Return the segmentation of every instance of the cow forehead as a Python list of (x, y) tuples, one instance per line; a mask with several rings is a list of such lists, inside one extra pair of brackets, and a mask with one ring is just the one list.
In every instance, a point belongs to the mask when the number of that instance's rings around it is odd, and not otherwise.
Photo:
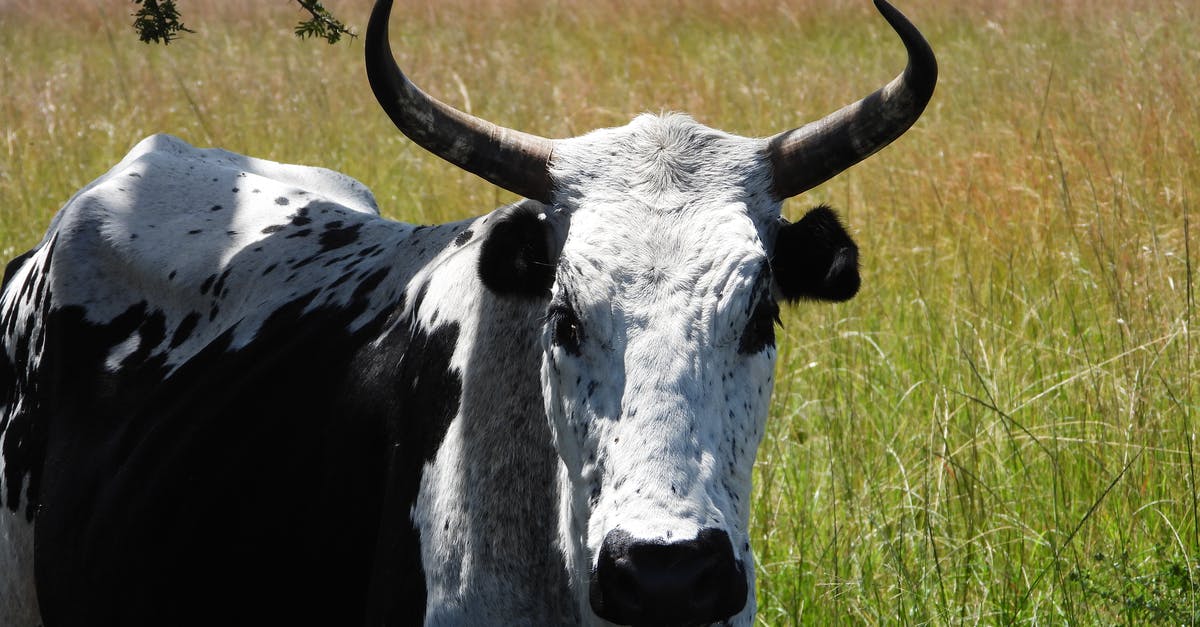
[(757, 275), (766, 261), (766, 245), (779, 218), (779, 204), (769, 192), (770, 171), (761, 140), (743, 138), (705, 127), (682, 114), (642, 115), (624, 127), (597, 131), (562, 143), (556, 150), (553, 169), (558, 187), (556, 209), (569, 217), (570, 226), (562, 249), (558, 277), (561, 292), (575, 293), (575, 300), (643, 302), (667, 315), (670, 306), (661, 299), (673, 300), (675, 308), (691, 309), (700, 304), (693, 299), (720, 300), (730, 287)]
[(682, 114), (652, 115), (644, 114), (623, 127), (599, 130), (579, 137), (563, 140), (556, 144), (551, 170), (556, 186), (555, 205), (572, 216), (581, 211), (605, 210), (607, 219), (620, 219), (615, 208), (626, 207), (635, 212), (634, 219), (648, 216), (694, 215), (731, 205), (740, 205), (755, 222), (767, 222), (778, 217), (780, 205), (771, 192), (771, 169), (765, 140), (735, 136), (703, 125)]
[(609, 301), (631, 313), (639, 307), (662, 317), (689, 315), (697, 308), (710, 308), (737, 296), (740, 289), (753, 283), (767, 262), (762, 229), (738, 206), (726, 206), (724, 210), (706, 212), (702, 215), (667, 217), (633, 211), (587, 211), (576, 215), (561, 256), (557, 279), (561, 294), (575, 305), (587, 305), (589, 301)]

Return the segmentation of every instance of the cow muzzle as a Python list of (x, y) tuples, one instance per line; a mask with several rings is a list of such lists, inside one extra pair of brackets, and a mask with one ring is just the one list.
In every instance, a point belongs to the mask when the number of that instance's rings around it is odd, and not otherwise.
[(590, 603), (597, 616), (613, 623), (624, 625), (687, 626), (708, 624), (732, 617), (744, 608), (747, 599), (748, 585), (744, 565), (735, 557), (728, 534), (718, 529), (708, 528), (700, 531), (695, 539), (676, 542), (636, 539), (622, 529), (613, 530), (605, 536), (590, 584)]

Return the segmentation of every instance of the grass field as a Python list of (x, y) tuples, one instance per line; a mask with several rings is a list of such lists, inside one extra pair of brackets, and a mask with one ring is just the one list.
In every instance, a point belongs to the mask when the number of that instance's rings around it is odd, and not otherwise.
[[(1200, 343), (1193, 339), (1200, 197), (1200, 117), (1195, 82), (1200, 73), (1200, 13), (1190, 1), (897, 0), (931, 41), (942, 67), (938, 92), (923, 119), (893, 147), (784, 207), (793, 219), (819, 201), (839, 208), (863, 248), (864, 291), (848, 305), (804, 305), (786, 310), (773, 417), (759, 457), (753, 535), (759, 562), (760, 624), (1194, 624), (1200, 621), (1200, 527), (1195, 469)], [(141, 136), (159, 131), (261, 157), (337, 168), (371, 185), (387, 215), (410, 221), (439, 222), (482, 213), (512, 197), (425, 154), (395, 132), (370, 96), (361, 66), (362, 44), (300, 43), (289, 32), (301, 13), (285, 0), (181, 0), (184, 21), (198, 32), (163, 49), (136, 41), (128, 2), (0, 0), (0, 246), (6, 259), (37, 242), (53, 212), (78, 188), (113, 165)], [(397, 6), (393, 34), (397, 57), (418, 84), (454, 104), (505, 125), (557, 138), (626, 122), (640, 111), (681, 110), (712, 126), (747, 135), (765, 135), (813, 119), (878, 87), (903, 67), (903, 49), (866, 0), (638, 0), (618, 1), (418, 0)], [(362, 30), (368, 3), (331, 0), (328, 8)]]

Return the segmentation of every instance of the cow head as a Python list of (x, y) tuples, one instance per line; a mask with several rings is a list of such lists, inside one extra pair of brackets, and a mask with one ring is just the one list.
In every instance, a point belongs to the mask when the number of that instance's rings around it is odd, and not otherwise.
[(767, 414), (776, 353), (774, 329), (781, 301), (849, 299), (859, 287), (857, 248), (832, 211), (820, 206), (793, 224), (781, 218), (781, 201), (811, 188), (887, 145), (915, 122), (932, 95), (937, 63), (921, 34), (884, 0), (875, 3), (909, 49), (909, 65), (901, 75), (875, 93), (816, 122), (763, 139), (737, 137), (705, 127), (682, 115), (640, 116), (626, 126), (563, 140), (550, 140), (505, 129), (456, 110), (422, 93), (396, 68), (385, 36), (390, 1), (378, 3), (367, 32), (368, 73), (377, 96), (398, 127), (416, 142), (453, 163), (536, 202), (519, 204), (497, 213), (480, 252), (479, 275), (488, 289), (544, 307), (542, 378), (546, 412), (562, 465), (561, 540), (582, 609), (617, 624), (749, 624), (754, 613), (753, 566), (748, 537), (751, 470)]

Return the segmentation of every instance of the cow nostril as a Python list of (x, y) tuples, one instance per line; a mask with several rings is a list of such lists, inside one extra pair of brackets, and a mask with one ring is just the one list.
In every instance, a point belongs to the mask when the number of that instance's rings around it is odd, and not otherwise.
[(619, 624), (689, 624), (708, 623), (728, 618), (739, 612), (745, 605), (748, 588), (744, 567), (735, 557), (727, 533), (716, 529), (704, 529), (695, 539), (681, 542), (640, 541), (621, 530), (614, 530), (605, 537), (591, 583), (589, 593), (592, 608), (600, 618)]

